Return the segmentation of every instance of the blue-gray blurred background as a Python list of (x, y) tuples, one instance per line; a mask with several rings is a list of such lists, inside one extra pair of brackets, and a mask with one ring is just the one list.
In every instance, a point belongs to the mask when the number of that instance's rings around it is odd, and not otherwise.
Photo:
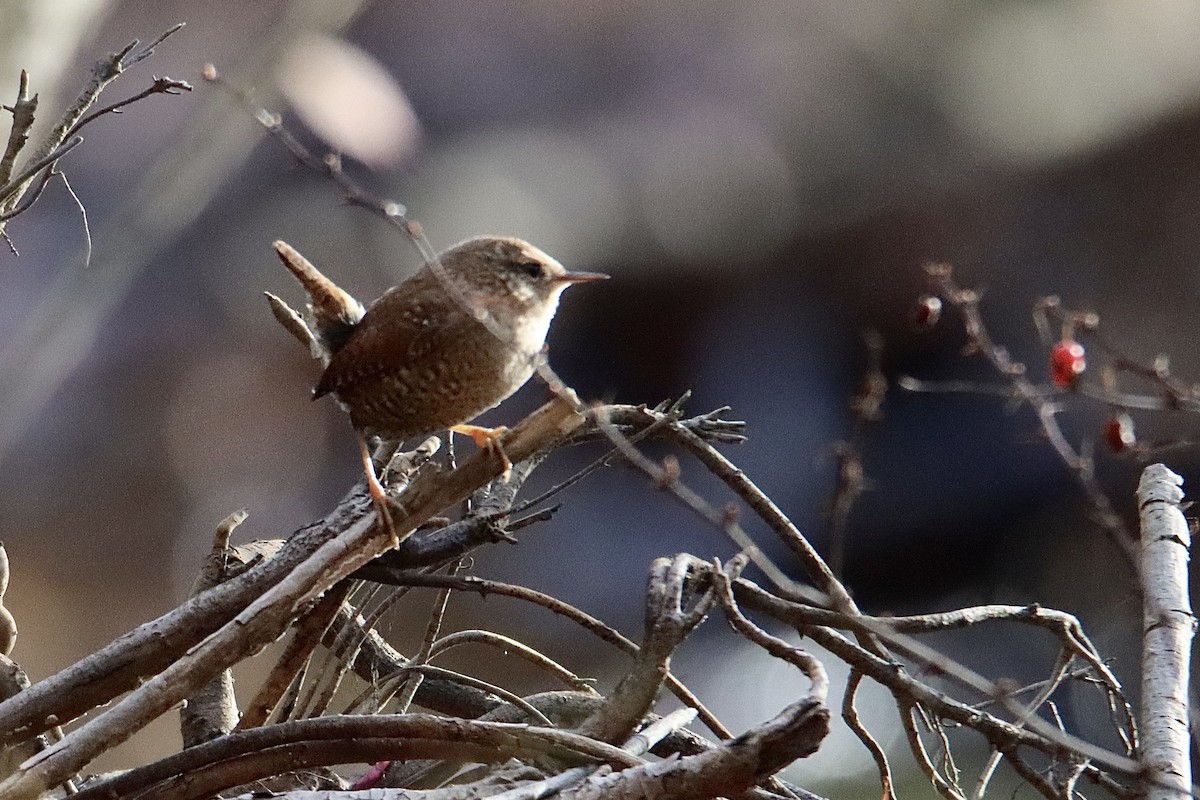
[[(962, 282), (981, 290), (991, 330), (1044, 383), (1046, 357), (1029, 312), (1039, 295), (1098, 312), (1106, 335), (1143, 363), (1164, 352), (1184, 380), (1200, 374), (1194, 344), (1200, 329), (1200, 8), (1182, 3), (762, 0), (718, 2), (152, 2), (0, 1), (0, 101), (13, 102), (20, 68), (29, 69), (43, 125), (79, 91), (96, 57), (183, 20), (187, 26), (107, 91), (105, 102), (128, 96), (163, 74), (197, 83), (191, 95), (151, 98), (94, 124), (62, 167), (86, 209), (92, 243), (90, 265), (81, 213), (59, 183), (7, 230), (21, 256), (0, 252), (0, 532), (15, 567), (8, 603), (22, 628), (15, 656), (37, 680), (183, 599), (218, 522), (239, 507), (250, 508), (241, 539), (279, 537), (324, 513), (359, 474), (347, 419), (328, 402), (308, 402), (318, 368), (269, 316), (262, 290), (301, 300), (269, 244), (284, 238), (364, 301), (418, 268), (414, 252), (394, 231), (343, 203), (328, 182), (300, 169), (233, 101), (199, 80), (200, 66), (212, 61), (321, 152), (323, 139), (348, 152), (348, 171), (375, 191), (405, 203), (439, 249), (482, 232), (525, 236), (576, 269), (608, 271), (615, 280), (567, 293), (551, 336), (551, 363), (586, 399), (654, 403), (693, 389), (693, 411), (729, 404), (749, 428), (750, 442), (727, 450), (821, 547), (827, 543), (826, 507), (835, 483), (834, 445), (854, 424), (847, 406), (867, 366), (862, 331), (882, 332), (886, 374), (995, 380), (963, 351), (956, 319), (920, 336), (906, 325), (928, 260), (952, 261)], [(906, 396), (893, 390), (864, 444), (867, 489), (849, 520), (846, 580), (866, 609), (901, 613), (987, 602), (1040, 603), (1078, 613), (1124, 679), (1136, 687), (1137, 605), (1126, 570), (1027, 412), (986, 396)], [(650, 559), (682, 551), (728, 558), (734, 547), (619, 465), (569, 490), (555, 519), (475, 558), (478, 574), (536, 585), (640, 636), (641, 591)], [(802, 679), (713, 627), (687, 646), (675, 667), (738, 730), (770, 716), (803, 689)], [(589, 639), (529, 608), (464, 599), (451, 609), (457, 624), (489, 622), (611, 685), (625, 662)], [(990, 676), (1032, 681), (1045, 674), (1055, 648), (1022, 631), (997, 631), (937, 644)], [(1075, 444), (1095, 443), (1099, 478), (1128, 521), (1139, 464), (1096, 441), (1108, 409), (1065, 397), (1064, 425)], [(867, 755), (843, 730), (796, 776), (812, 787), (874, 795)], [(1189, 415), (1144, 414), (1135, 418), (1144, 441), (1184, 441), (1197, 426)], [(486, 655), (459, 665), (531, 692), (546, 687)], [(511, 423), (546, 397), (534, 383), (487, 419)], [(683, 478), (719, 505), (731, 499), (686, 458)], [(865, 714), (887, 740), (893, 714), (883, 696), (867, 694)], [(599, 452), (565, 453), (537, 479), (542, 487)], [(1166, 459), (1184, 477), (1200, 479), (1194, 451), (1177, 447)], [(1067, 722), (1086, 732), (1097, 710), (1064, 697)], [(411, 619), (392, 622), (399, 645), (425, 622), (421, 603)], [(138, 745), (160, 753), (173, 735), (167, 722)]]

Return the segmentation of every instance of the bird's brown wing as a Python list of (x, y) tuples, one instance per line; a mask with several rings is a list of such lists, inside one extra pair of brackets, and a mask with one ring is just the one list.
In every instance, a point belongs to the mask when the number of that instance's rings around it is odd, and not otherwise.
[[(462, 337), (464, 324), (473, 322), (445, 299), (438, 288), (426, 286), (421, 274), (388, 291), (372, 305), (348, 341), (331, 359), (314, 390), (314, 398), (337, 392), (341, 389), (419, 363), (435, 351), (452, 346)], [(413, 296), (414, 292), (429, 297), (429, 302), (417, 304)]]

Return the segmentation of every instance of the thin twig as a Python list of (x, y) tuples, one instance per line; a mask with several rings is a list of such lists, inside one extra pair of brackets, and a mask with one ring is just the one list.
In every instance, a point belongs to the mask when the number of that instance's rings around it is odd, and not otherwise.
[[(77, 135), (68, 139), (61, 145), (27, 166), (14, 178), (0, 188), (0, 207), (11, 206), (13, 200), (17, 193), (43, 169), (52, 165), (83, 142), (83, 138)], [(0, 221), (10, 219), (14, 212), (9, 211), (0, 213)]]
[(915, 716), (917, 712), (917, 706), (910, 702), (901, 707), (900, 721), (910, 750), (919, 768), (939, 793), (948, 800), (966, 800), (962, 792), (949, 782), (934, 765), (930, 758), (915, 722)]
[(65, 173), (55, 170), (49, 170), (47, 175), (57, 175), (62, 181), (68, 193), (74, 202), (80, 214), (85, 236), (85, 249), (84, 268), (90, 267), (93, 247), (91, 233), (86, 208), (74, 190)]
[(730, 623), (735, 630), (773, 656), (793, 665), (807, 677), (811, 684), (808, 696), (821, 703), (825, 704), (828, 693), (828, 675), (820, 661), (802, 649), (791, 645), (783, 640), (771, 635), (756, 625), (742, 613), (733, 594), (731, 580), (740, 570), (739, 560), (735, 559), (724, 569), (718, 561), (714, 561), (710, 574), (715, 586), (716, 596)]
[(193, 88), (188, 82), (174, 79), (165, 76), (161, 78), (155, 77), (150, 87), (124, 100), (112, 104), (87, 114), (68, 131), (67, 136), (77, 133), (82, 127), (107, 114), (122, 114), (122, 109), (139, 101), (155, 94), (179, 95), (186, 91), (191, 92)]
[[(390, 576), (390, 580), (403, 585), (437, 587), (449, 585), (462, 591), (476, 592), (484, 597), (493, 594), (510, 597), (535, 604), (571, 620), (602, 640), (631, 655), (636, 655), (639, 649), (638, 645), (595, 617), (555, 597), (526, 587), (469, 576), (448, 576), (395, 572)], [(665, 681), (667, 688), (685, 705), (698, 711), (702, 722), (721, 739), (732, 738), (733, 734), (705, 707), (703, 703), (674, 676), (668, 673)]]
[[(540, 711), (526, 700), (515, 694), (492, 683), (455, 671), (426, 664), (410, 664), (399, 668), (398, 673), (417, 672), (486, 691), (499, 697), (523, 711), (538, 724), (553, 728), (553, 723)], [(387, 676), (386, 680), (394, 678), (399, 675)]]
[[(396, 605), (405, 594), (405, 590), (390, 589), (380, 586), (370, 586), (365, 597), (360, 601), (358, 613), (351, 613), (342, 624), (342, 630), (331, 648), (337, 655), (332, 676), (325, 679), (325, 685), (320, 695), (311, 703), (306, 705), (304, 715), (311, 717), (325, 714), (344, 678), (357, 658), (359, 652), (375, 629), (379, 620)], [(381, 686), (372, 686), (371, 690), (363, 694), (370, 700), (381, 690)], [(353, 703), (342, 713), (358, 713), (357, 703)], [(382, 597), (373, 609), (367, 610), (377, 596)]]
[(427, 656), (430, 661), (450, 649), (468, 644), (484, 644), (514, 655), (553, 675), (571, 689), (599, 696), (593, 687), (591, 680), (582, 678), (541, 652), (513, 638), (485, 630), (463, 630), (444, 636), (435, 642)]
[(279, 704), (289, 686), (293, 684), (309, 660), (314, 649), (319, 643), (354, 587), (354, 582), (347, 581), (327, 593), (316, 606), (297, 623), (291, 639), (268, 676), (238, 722), (238, 729), (257, 727), (265, 724), (271, 713)]
[(869, 329), (862, 334), (869, 361), (858, 390), (850, 404), (851, 422), (849, 436), (843, 441), (834, 444), (833, 449), (837, 464), (835, 489), (828, 506), (828, 561), (830, 570), (839, 577), (844, 575), (847, 528), (851, 511), (866, 487), (862, 453), (869, 427), (883, 418), (882, 407), (888, 388), (888, 381), (882, 370), (883, 340), (877, 330)]
[(897, 800), (895, 793), (892, 772), (886, 753), (883, 748), (861, 721), (856, 704), (858, 690), (864, 677), (861, 672), (852, 669), (848, 677), (846, 689), (843, 695), (842, 716), (847, 725), (869, 752), (876, 765), (880, 780), (881, 790), (883, 800)]
[[(1001, 744), (1021, 744), (1055, 757), (1068, 750), (1117, 771), (1132, 774), (1139, 770), (1138, 762), (1060, 731), (1036, 717), (1029, 720), (1024, 729), (954, 699), (917, 680), (893, 661), (881, 659), (834, 630), (804, 623), (798, 630), (851, 666), (886, 688), (900, 701), (933, 710), (937, 716), (976, 730), (991, 742)], [(850, 617), (874, 632), (908, 657), (930, 665), (939, 674), (949, 676), (982, 695), (996, 697), (1004, 694), (993, 682), (906, 635), (889, 633), (885, 624), (876, 624), (866, 619)], [(734, 587), (740, 604), (768, 614), (792, 625), (797, 605), (770, 594), (746, 581), (739, 581)], [(1098, 774), (1093, 766), (1087, 774), (1090, 779)]]

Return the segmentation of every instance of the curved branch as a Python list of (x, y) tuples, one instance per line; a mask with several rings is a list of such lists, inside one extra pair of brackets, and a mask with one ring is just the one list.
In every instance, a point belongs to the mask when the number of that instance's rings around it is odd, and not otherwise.
[[(334, 716), (296, 721), (234, 733), (82, 789), (76, 800), (98, 800), (126, 796), (183, 775), (187, 783), (172, 782), (155, 791), (166, 797), (204, 797), (231, 786), (297, 768), (395, 758), (461, 758), (485, 762), (503, 761), (511, 757), (547, 756), (573, 764), (603, 762), (626, 768), (643, 762), (621, 749), (569, 732), (526, 725), (454, 719), (422, 714), (371, 716)], [(230, 775), (231, 764), (251, 764), (251, 769), (238, 769), (236, 775)]]

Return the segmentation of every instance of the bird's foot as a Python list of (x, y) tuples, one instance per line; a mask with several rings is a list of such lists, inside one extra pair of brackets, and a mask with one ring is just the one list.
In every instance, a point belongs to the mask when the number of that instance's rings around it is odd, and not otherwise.
[(504, 426), (492, 428), (466, 424), (451, 426), (450, 431), (470, 437), (478, 447), (496, 454), (501, 461), (503, 468), (501, 477), (504, 482), (508, 482), (511, 477), (513, 465), (504, 450), (500, 440), (510, 430)]

